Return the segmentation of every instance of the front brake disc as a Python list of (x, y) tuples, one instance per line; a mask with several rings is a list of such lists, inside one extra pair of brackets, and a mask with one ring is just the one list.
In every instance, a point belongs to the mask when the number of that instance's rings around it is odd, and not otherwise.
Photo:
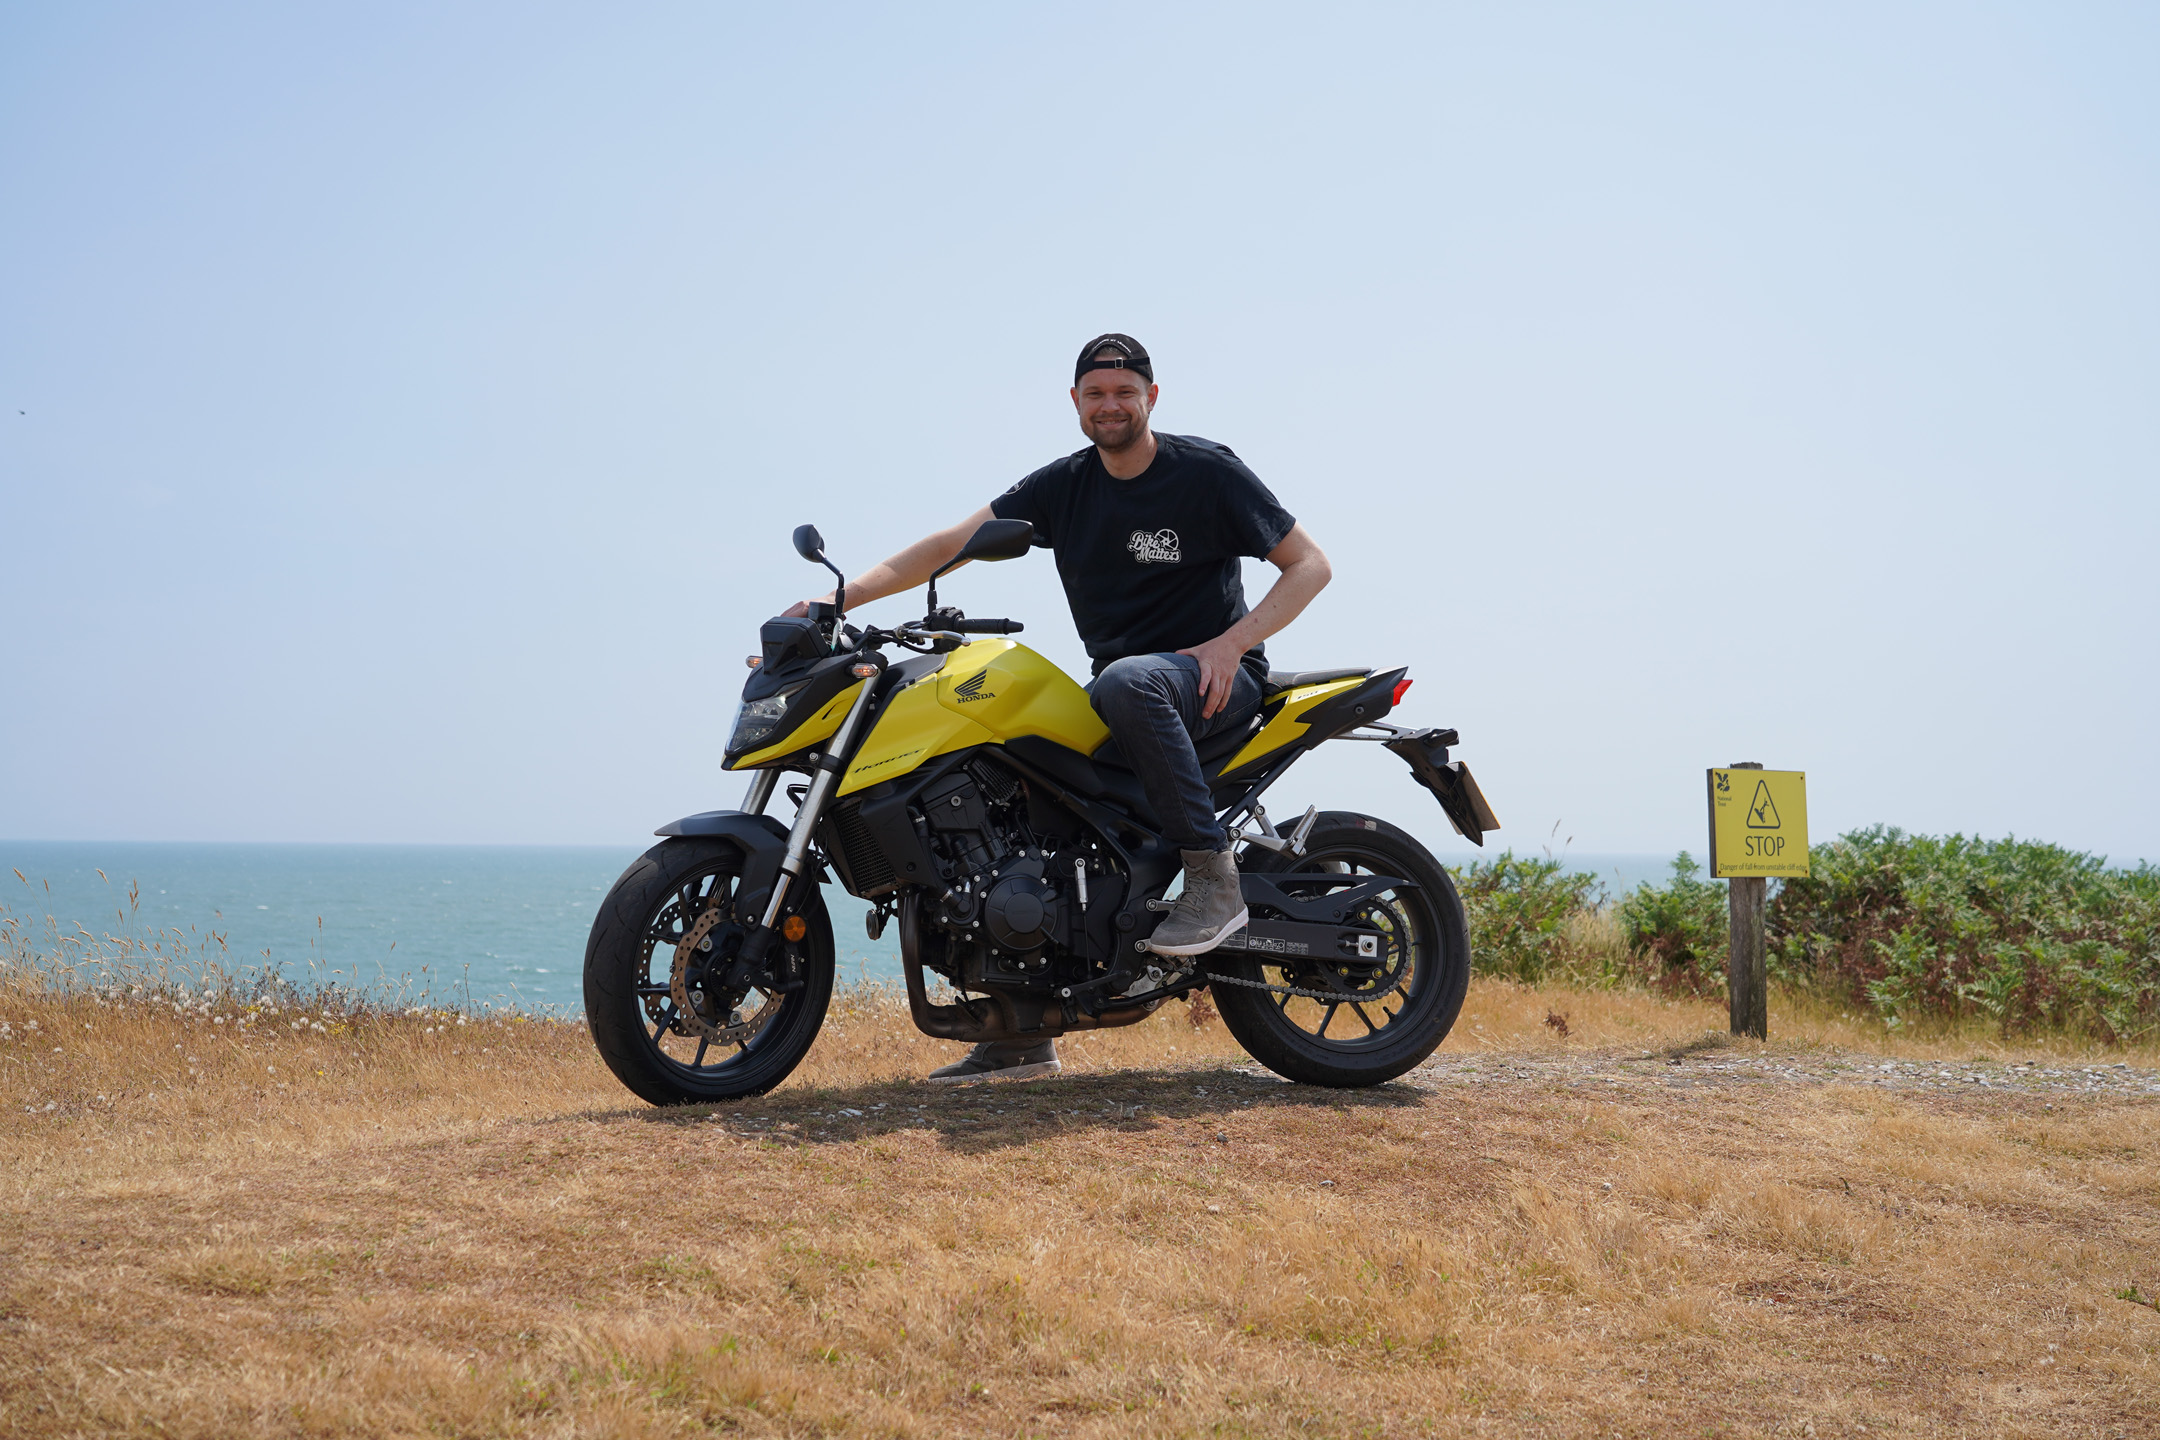
[[(726, 907), (710, 903), (675, 947), (670, 977), (670, 995), (677, 1011), (671, 1028), (680, 1034), (697, 1037), (707, 1042), (741, 1044), (761, 1031), (779, 1007), (779, 996), (768, 994), (757, 1011), (745, 1019), (739, 1009), (730, 1008), (726, 1023), (715, 1023), (692, 999), (693, 962), (710, 948), (712, 932), (724, 921)], [(701, 982), (707, 977), (701, 972), (694, 977)]]

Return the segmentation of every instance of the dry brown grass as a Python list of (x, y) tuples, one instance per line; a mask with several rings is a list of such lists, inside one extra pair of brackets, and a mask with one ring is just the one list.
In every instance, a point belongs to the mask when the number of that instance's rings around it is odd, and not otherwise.
[[(0, 991), (0, 1427), (1, 1434), (625, 1436), (694, 1434), (1067, 1435), (2155, 1434), (2160, 1313), (2114, 1294), (2160, 1292), (2160, 1178), (2152, 1102), (1919, 1095), (1760, 1085), (1583, 1095), (1557, 1086), (1319, 1093), (1248, 1074), (1218, 1021), (1192, 1028), (1182, 1011), (1070, 1044), (1064, 1080), (953, 1092), (907, 1083), (952, 1050), (914, 1034), (889, 999), (851, 997), (795, 1083), (723, 1112), (656, 1112), (629, 1101), (572, 1026), (423, 1017), (236, 1037), (208, 1018)], [(1514, 1053), (1672, 1046), (1720, 1022), (1715, 1010), (1636, 996), (1478, 984), (1449, 1049)], [(1780, 1009), (1781, 1044), (1881, 1045), (1880, 1028)]]

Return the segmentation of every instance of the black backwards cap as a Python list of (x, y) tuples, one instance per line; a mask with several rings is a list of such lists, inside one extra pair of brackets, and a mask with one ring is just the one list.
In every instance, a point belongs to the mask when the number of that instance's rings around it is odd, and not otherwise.
[[(1101, 335), (1084, 346), (1076, 362), (1074, 377), (1074, 386), (1091, 370), (1106, 368), (1132, 370), (1152, 385), (1153, 377), (1151, 360), (1145, 348), (1130, 336), (1114, 332)], [(1095, 358), (1103, 351), (1115, 352), (1108, 358)]]

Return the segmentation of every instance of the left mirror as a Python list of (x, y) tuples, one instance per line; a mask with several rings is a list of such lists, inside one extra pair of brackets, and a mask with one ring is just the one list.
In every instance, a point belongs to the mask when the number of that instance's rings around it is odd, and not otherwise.
[(813, 524), (803, 524), (793, 531), (793, 546), (802, 558), (815, 562), (822, 562), (824, 558), (824, 545), (821, 534)]
[(1021, 557), (1027, 554), (1034, 542), (1034, 529), (1028, 521), (1015, 519), (993, 519), (982, 524), (969, 539), (955, 558), (955, 563), (961, 560), (1002, 561)]

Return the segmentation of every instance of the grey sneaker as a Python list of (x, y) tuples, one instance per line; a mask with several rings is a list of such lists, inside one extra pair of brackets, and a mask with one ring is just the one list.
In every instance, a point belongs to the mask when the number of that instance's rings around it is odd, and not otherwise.
[(1062, 1064), (1057, 1057), (1054, 1038), (1045, 1038), (1038, 1041), (1001, 1041), (978, 1044), (963, 1060), (933, 1071), (928, 1078), (931, 1083), (960, 1084), (992, 1080), (1014, 1080), (1060, 1073)]
[(1249, 912), (1243, 900), (1234, 854), (1228, 850), (1220, 851), (1180, 851), (1185, 866), (1182, 893), (1147, 941), (1147, 949), (1165, 956), (1185, 956), (1209, 953), (1249, 921)]

